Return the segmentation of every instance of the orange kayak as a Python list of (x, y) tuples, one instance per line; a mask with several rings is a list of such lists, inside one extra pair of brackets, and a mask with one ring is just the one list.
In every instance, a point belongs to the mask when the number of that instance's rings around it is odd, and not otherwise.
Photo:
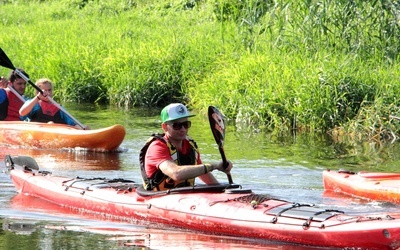
[(323, 172), (323, 177), (324, 189), (328, 192), (332, 192), (341, 193), (357, 197), (373, 200), (394, 202), (395, 203), (400, 203), (400, 173), (390, 173), (368, 172), (361, 172), (357, 173), (346, 171), (336, 171), (328, 170)]
[(72, 126), (61, 124), (55, 124), (32, 122), (14, 121), (0, 121), (0, 144), (13, 146), (17, 146), (33, 148), (48, 149), (77, 148), (81, 148), (96, 151), (114, 151), (120, 146), (125, 136), (125, 128), (119, 124), (104, 128), (89, 130), (84, 130), (78, 129)]

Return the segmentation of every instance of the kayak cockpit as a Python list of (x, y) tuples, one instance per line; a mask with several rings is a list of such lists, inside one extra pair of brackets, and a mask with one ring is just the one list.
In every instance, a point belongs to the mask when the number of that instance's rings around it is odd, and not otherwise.
[(129, 192), (134, 191), (140, 196), (144, 197), (159, 196), (171, 194), (196, 193), (251, 193), (251, 190), (242, 189), (240, 185), (234, 184), (205, 185), (199, 185), (188, 187), (180, 187), (162, 191), (144, 190), (143, 185), (130, 180), (119, 178), (115, 179), (99, 178), (88, 178), (76, 177), (71, 179), (70, 179), (63, 182), (63, 187), (64, 185), (67, 191), (70, 188), (74, 188), (89, 191), (96, 189), (108, 188), (112, 188), (118, 191), (127, 191)]

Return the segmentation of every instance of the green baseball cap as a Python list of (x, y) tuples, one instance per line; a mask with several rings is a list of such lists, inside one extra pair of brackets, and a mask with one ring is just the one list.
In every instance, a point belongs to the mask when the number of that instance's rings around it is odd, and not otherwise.
[(182, 118), (196, 116), (193, 114), (189, 114), (188, 110), (187, 110), (186, 106), (180, 103), (173, 103), (163, 108), (163, 109), (161, 112), (161, 117), (162, 123), (164, 123), (168, 121), (176, 120)]

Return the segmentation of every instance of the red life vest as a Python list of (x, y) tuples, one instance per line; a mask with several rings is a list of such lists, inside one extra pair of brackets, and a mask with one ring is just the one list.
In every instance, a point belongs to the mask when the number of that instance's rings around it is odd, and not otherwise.
[(5, 117), (5, 121), (20, 121), (20, 118), (19, 109), (22, 107), (23, 103), (15, 94), (8, 89), (5, 89), (6, 91), (9, 104), (8, 105), (8, 114), (6, 118)]
[(60, 111), (58, 107), (51, 103), (43, 101), (38, 101), (40, 108), (31, 118), (31, 121), (40, 122), (42, 122), (46, 123), (52, 121), (52, 122), (57, 123), (66, 124), (66, 122), (62, 119)]

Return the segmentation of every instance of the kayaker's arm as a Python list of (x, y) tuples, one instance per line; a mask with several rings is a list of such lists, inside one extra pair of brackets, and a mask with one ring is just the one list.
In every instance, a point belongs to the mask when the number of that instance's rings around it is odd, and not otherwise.
[(232, 163), (228, 160), (229, 166), (225, 169), (224, 165), (222, 161), (215, 163), (209, 164), (187, 165), (177, 165), (173, 160), (167, 160), (160, 163), (159, 168), (163, 173), (171, 178), (176, 181), (180, 181), (193, 178), (198, 177), (207, 184), (218, 184), (218, 182), (214, 176), (210, 173), (214, 170), (217, 169), (226, 173), (229, 173), (232, 167)]
[[(34, 107), (38, 102), (40, 97), (36, 96), (34, 98), (25, 102), (22, 106), (19, 111), (19, 114), (22, 116), (26, 116), (31, 112)], [(37, 94), (40, 95), (42, 94)]]
[(213, 185), (220, 184), (219, 182), (212, 173), (206, 173), (208, 174), (204, 174), (200, 176), (199, 175), (199, 179), (203, 182), (208, 185)]

